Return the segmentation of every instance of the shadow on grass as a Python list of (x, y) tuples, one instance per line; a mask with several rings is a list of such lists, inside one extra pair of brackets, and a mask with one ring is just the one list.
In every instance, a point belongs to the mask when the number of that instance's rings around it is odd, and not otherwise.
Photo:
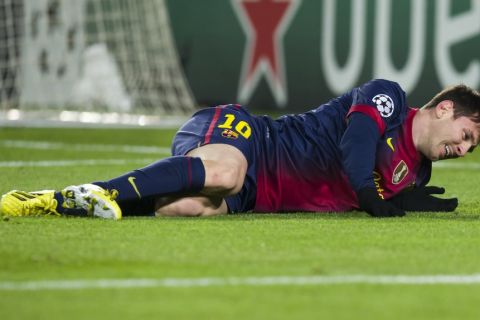
[(0, 224), (6, 223), (11, 224), (19, 224), (36, 222), (49, 224), (58, 222), (63, 224), (66, 219), (70, 224), (75, 225), (77, 220), (89, 220), (97, 226), (99, 221), (107, 224), (134, 221), (149, 223), (160, 223), (170, 221), (183, 221), (187, 223), (197, 222), (198, 223), (210, 222), (231, 223), (261, 221), (276, 221), (280, 222), (297, 221), (318, 221), (319, 223), (336, 221), (343, 222), (359, 223), (363, 224), (368, 223), (374, 224), (383, 223), (391, 224), (418, 223), (429, 221), (474, 222), (480, 222), (480, 214), (462, 212), (458, 213), (432, 212), (409, 212), (405, 217), (387, 218), (374, 218), (363, 212), (338, 212), (334, 213), (249, 213), (222, 215), (209, 217), (163, 217), (141, 216), (126, 216), (121, 221), (117, 222), (109, 220), (75, 217), (57, 218), (59, 217), (1, 217)]
[(223, 215), (207, 217), (125, 217), (124, 219), (141, 219), (172, 220), (183, 220), (192, 221), (197, 220), (233, 222), (237, 221), (274, 220), (284, 221), (287, 220), (311, 220), (328, 221), (335, 220), (344, 221), (348, 220), (357, 221), (390, 221), (394, 222), (402, 221), (423, 220), (441, 220), (464, 221), (480, 221), (480, 215), (471, 213), (419, 212), (408, 212), (405, 217), (387, 218), (374, 218), (363, 212), (330, 212), (314, 213), (308, 212), (286, 213), (243, 213)]
[(439, 213), (439, 212), (413, 212), (407, 215), (415, 219), (419, 218), (425, 220), (429, 219), (434, 220), (440, 220), (463, 221), (480, 221), (480, 215), (477, 213), (469, 213), (459, 212), (461, 213), (451, 212), (447, 213), (443, 212)]

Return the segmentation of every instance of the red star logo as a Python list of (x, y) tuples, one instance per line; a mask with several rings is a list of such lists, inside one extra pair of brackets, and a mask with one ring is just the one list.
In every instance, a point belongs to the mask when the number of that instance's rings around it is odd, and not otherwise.
[(247, 103), (251, 97), (262, 76), (265, 76), (276, 102), (280, 106), (284, 106), (287, 101), (287, 91), (283, 53), (283, 36), (288, 27), (300, 1), (301, 0), (232, 0), (232, 4), (245, 32), (247, 36), (247, 42), (243, 60), (242, 73), (239, 86), (238, 100), (242, 103)]

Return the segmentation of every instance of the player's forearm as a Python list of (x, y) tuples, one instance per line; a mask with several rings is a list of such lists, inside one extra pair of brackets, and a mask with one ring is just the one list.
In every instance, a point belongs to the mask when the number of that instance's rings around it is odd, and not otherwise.
[(373, 179), (373, 171), (375, 166), (376, 152), (376, 147), (380, 137), (380, 133), (376, 124), (371, 118), (361, 113), (352, 113), (349, 118), (349, 123), (342, 139), (340, 146), (342, 153), (342, 159), (345, 172), (358, 198), (360, 209), (365, 211), (371, 215), (377, 217), (392, 217), (405, 215), (404, 211), (389, 203), (381, 199), (375, 187)]

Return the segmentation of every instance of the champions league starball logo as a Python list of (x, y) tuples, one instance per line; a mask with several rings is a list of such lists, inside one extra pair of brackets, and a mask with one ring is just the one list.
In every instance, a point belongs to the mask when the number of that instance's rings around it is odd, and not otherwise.
[(381, 116), (386, 118), (387, 117), (391, 116), (394, 110), (394, 105), (393, 100), (387, 95), (383, 94), (379, 94), (375, 96), (374, 96), (372, 100), (375, 104)]

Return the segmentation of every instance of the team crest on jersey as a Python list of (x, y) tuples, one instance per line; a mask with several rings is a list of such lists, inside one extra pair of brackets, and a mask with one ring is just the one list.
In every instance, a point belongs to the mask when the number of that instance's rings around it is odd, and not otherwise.
[(229, 129), (225, 129), (225, 131), (224, 129), (221, 135), (226, 138), (233, 139), (237, 139), (238, 137), (238, 133), (234, 131)]
[(381, 116), (385, 118), (391, 116), (393, 113), (394, 109), (394, 105), (393, 101), (388, 95), (384, 94), (379, 94), (375, 96), (374, 96), (372, 100), (375, 104)]
[(395, 168), (392, 177), (392, 183), (394, 184), (398, 184), (402, 182), (403, 180), (407, 175), (409, 170), (407, 165), (402, 159)]

